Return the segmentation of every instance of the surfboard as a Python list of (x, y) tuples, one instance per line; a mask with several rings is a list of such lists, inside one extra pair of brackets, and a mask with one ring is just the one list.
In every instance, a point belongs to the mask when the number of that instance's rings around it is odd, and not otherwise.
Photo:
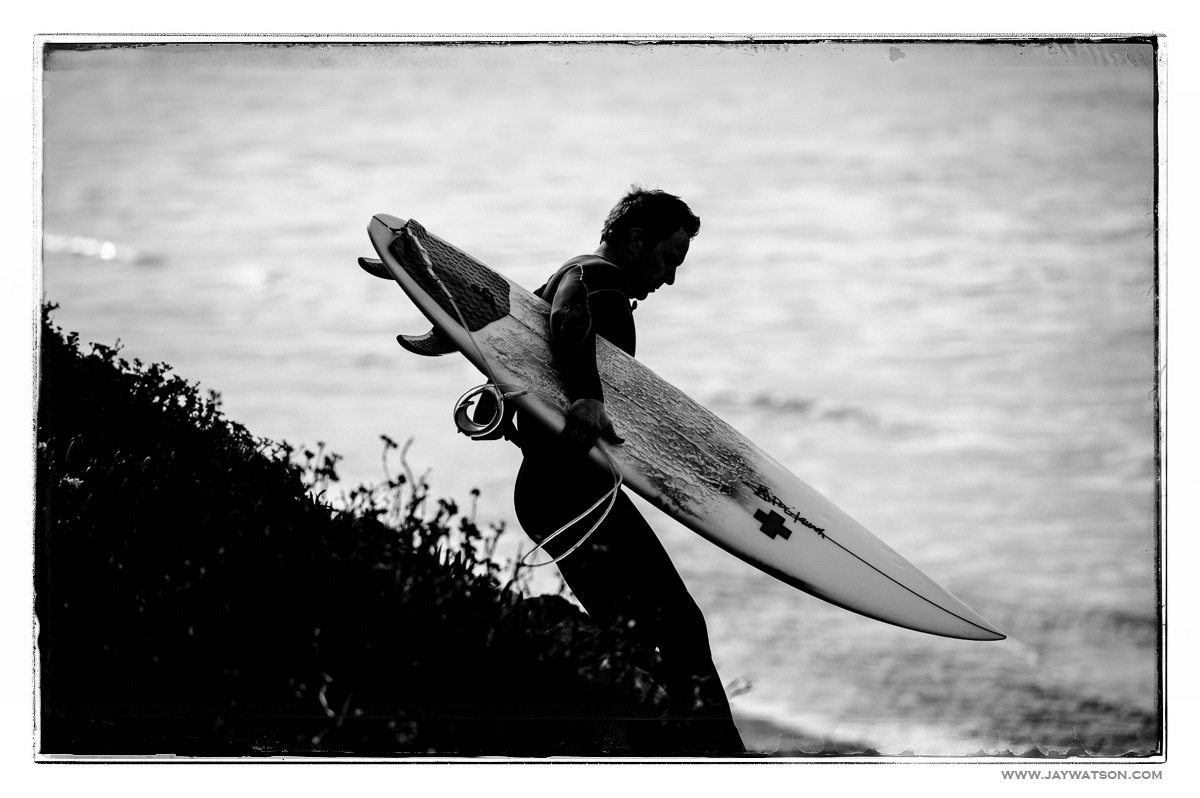
[[(999, 641), (1006, 636), (833, 503), (721, 419), (618, 348), (599, 337), (596, 355), (608, 413), (625, 441), (620, 445), (598, 444), (588, 455), (600, 468), (610, 467), (599, 447), (604, 446), (621, 471), (625, 484), (660, 510), (729, 553), (796, 588), (852, 612), (912, 630), (958, 639)], [(371, 220), (367, 232), (380, 259), (360, 259), (359, 266), (375, 276), (394, 280), (434, 326), (428, 334), (397, 338), (406, 350), (429, 357), (459, 352), (506, 391), (530, 391), (509, 400), (556, 434), (562, 430), (568, 400), (552, 361), (548, 335), (549, 304), (425, 229), (417, 222), (380, 213)]]

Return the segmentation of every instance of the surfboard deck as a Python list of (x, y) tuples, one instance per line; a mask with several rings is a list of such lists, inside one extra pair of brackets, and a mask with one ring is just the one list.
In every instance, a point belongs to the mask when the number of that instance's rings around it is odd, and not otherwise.
[[(830, 501), (726, 423), (602, 337), (596, 346), (607, 411), (625, 440), (621, 445), (605, 445), (622, 472), (626, 485), (662, 511), (730, 553), (800, 590), (856, 613), (902, 627), (947, 637), (976, 640), (1002, 640), (1002, 633)], [(444, 355), (452, 345), (486, 375), (489, 368), (502, 388), (534, 391), (511, 400), (554, 433), (562, 431), (568, 401), (552, 361), (548, 335), (549, 304), (413, 222), (380, 213), (371, 220), (367, 231), (379, 258), (359, 265), (376, 276), (390, 275), (435, 327), (424, 336), (399, 336), (404, 348), (426, 355)], [(589, 455), (598, 467), (608, 468), (598, 447)]]

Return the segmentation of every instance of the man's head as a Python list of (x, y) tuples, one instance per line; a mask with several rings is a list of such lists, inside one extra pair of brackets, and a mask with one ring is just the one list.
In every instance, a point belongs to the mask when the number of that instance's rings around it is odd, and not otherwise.
[(700, 220), (680, 198), (659, 190), (648, 191), (635, 186), (608, 214), (602, 234), (602, 250), (629, 274), (631, 296), (640, 300), (661, 286), (673, 284), (676, 270), (686, 257), (691, 239), (699, 232)]

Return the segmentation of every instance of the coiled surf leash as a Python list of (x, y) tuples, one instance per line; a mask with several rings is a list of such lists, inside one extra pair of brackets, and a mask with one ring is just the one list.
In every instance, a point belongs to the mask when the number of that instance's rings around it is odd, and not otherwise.
[[(474, 440), (489, 438), (499, 429), (505, 418), (505, 401), (524, 395), (538, 396), (553, 406), (558, 404), (558, 400), (544, 393), (525, 389), (505, 390), (497, 379), (490, 363), (470, 330), (460, 309), (452, 294), (435, 271), (431, 258), (408, 224), (396, 232), (404, 235), (419, 256), (424, 267), (446, 296), (490, 381), (466, 391), (456, 402), (453, 415), (455, 424), (459, 431)], [(599, 440), (595, 444), (606, 460), (614, 481), (613, 487), (587, 509), (546, 537), (520, 559), (520, 567), (540, 567), (558, 563), (581, 547), (606, 519), (614, 506), (623, 483), (623, 476), (615, 460)], [(587, 531), (565, 552), (544, 562), (532, 563), (528, 560), (561, 535), (574, 527), (598, 509), (605, 504), (603, 512)], [(491, 397), (493, 404), (492, 417), (484, 421), (477, 421), (471, 413), (477, 398), (485, 394)]]

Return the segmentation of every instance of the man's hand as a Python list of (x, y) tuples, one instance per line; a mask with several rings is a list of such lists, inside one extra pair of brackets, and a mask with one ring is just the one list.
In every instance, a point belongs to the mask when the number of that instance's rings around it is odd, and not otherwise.
[(562, 435), (572, 448), (578, 447), (581, 451), (587, 452), (599, 438), (614, 444), (624, 443), (624, 439), (617, 434), (608, 416), (603, 402), (596, 399), (581, 399), (574, 402), (568, 409), (566, 415), (566, 423)]

